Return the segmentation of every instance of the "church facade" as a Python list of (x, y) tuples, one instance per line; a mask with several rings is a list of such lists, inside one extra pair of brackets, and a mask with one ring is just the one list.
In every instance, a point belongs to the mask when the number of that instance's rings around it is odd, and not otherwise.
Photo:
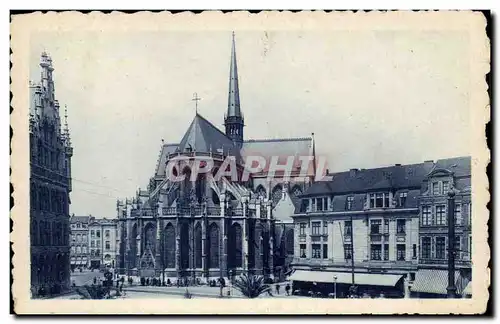
[[(197, 113), (179, 143), (171, 144), (162, 143), (156, 169), (146, 190), (138, 190), (135, 197), (117, 201), (118, 233), (117, 267), (120, 273), (147, 277), (186, 278), (203, 281), (222, 277), (227, 278), (244, 272), (269, 277), (283, 275), (292, 259), (294, 240), (292, 215), (298, 207), (298, 196), (304, 192), (312, 181), (313, 174), (308, 165), (305, 174), (301, 172), (301, 161), (296, 157), (289, 177), (283, 177), (283, 173), (274, 173), (265, 167), (258, 172), (252, 172), (247, 180), (242, 176), (246, 169), (244, 162), (247, 156), (259, 156), (267, 160), (274, 156), (284, 160), (288, 157), (311, 156), (314, 150), (313, 138), (244, 140), (244, 120), (240, 103), (235, 42), (233, 33), (231, 56), (228, 101), (227, 111), (224, 117), (224, 132)], [(193, 173), (193, 162), (200, 158), (209, 159), (214, 163), (209, 173)], [(234, 162), (237, 179), (227, 176), (217, 177), (219, 170), (226, 170), (228, 157)], [(184, 177), (183, 181), (171, 181), (170, 173), (177, 177)]]

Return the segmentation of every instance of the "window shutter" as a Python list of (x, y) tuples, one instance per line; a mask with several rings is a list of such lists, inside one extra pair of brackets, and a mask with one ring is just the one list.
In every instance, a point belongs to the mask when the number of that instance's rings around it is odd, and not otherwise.
[(461, 259), (465, 259), (463, 258), (467, 256), (468, 255), (464, 252), (468, 249), (466, 247), (467, 245), (467, 238), (464, 236), (460, 236), (460, 249), (459, 258)]

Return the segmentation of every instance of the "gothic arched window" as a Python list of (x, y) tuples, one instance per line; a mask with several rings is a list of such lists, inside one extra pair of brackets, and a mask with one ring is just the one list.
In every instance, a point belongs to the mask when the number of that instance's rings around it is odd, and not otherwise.
[(169, 222), (165, 228), (163, 235), (164, 251), (164, 264), (166, 268), (175, 268), (176, 264), (175, 256), (176, 252), (176, 234), (175, 227)]
[(194, 246), (195, 256), (195, 268), (202, 268), (202, 229), (200, 223), (197, 223), (195, 229), (194, 240), (195, 248)]
[(267, 195), (266, 189), (261, 185), (259, 185), (256, 190), (258, 196), (261, 197), (265, 198)]
[(218, 268), (219, 266), (219, 230), (218, 226), (214, 223), (212, 223), (209, 228), (209, 268)]
[(180, 245), (181, 269), (185, 269), (189, 268), (189, 253), (191, 246), (190, 247), (189, 232), (189, 226), (186, 222), (181, 225), (180, 232)]
[(242, 267), (242, 228), (238, 223), (234, 223), (230, 228), (229, 233), (228, 251), (229, 257), (229, 267), (231, 268)]
[(276, 205), (282, 198), (283, 194), (282, 190), (283, 190), (281, 185), (277, 184), (273, 189), (272, 194), (272, 201), (273, 205)]
[(291, 193), (294, 197), (297, 197), (302, 194), (302, 190), (299, 185), (296, 185), (292, 188)]

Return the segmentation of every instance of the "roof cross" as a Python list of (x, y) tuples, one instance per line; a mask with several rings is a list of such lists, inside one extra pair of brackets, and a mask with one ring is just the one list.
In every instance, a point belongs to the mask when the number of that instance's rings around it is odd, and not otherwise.
[(192, 101), (195, 101), (195, 105), (196, 113), (197, 114), (198, 105), (198, 101), (202, 100), (201, 99), (200, 96), (199, 98), (196, 92), (193, 94), (193, 98)]

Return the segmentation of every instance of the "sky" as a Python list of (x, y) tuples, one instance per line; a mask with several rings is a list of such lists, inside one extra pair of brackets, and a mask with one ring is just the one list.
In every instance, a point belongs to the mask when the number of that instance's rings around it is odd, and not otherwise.
[[(317, 154), (327, 157), (329, 170), (334, 171), (421, 162), (441, 158), (470, 155), (470, 120), (469, 43), (468, 34), (460, 31), (347, 31), (316, 31), (245, 31), (236, 33), (236, 46), (241, 104), (246, 126), (244, 130), (246, 139), (305, 137), (315, 132)], [(62, 106), (66, 105), (74, 152), (72, 163), (73, 186), (70, 213), (111, 218), (116, 217), (116, 200), (133, 196), (139, 187), (145, 188), (155, 169), (163, 138), (168, 143), (179, 143), (195, 114), (193, 92), (200, 97), (198, 112), (221, 129), (227, 105), (231, 43), (231, 31), (191, 31), (103, 32), (74, 31), (54, 33), (40, 33), (30, 39), (30, 78), (35, 81), (40, 80), (39, 58), (42, 51), (47, 51), (53, 59), (56, 97)]]

